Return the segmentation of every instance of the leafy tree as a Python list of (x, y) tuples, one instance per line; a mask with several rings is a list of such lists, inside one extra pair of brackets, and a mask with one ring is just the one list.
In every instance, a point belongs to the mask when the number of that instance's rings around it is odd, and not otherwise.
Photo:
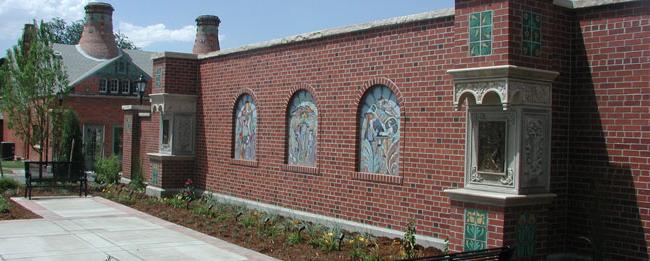
[[(57, 17), (53, 19), (46, 23), (49, 30), (52, 38), (52, 42), (56, 43), (74, 45), (78, 44), (81, 37), (83, 31), (84, 21), (83, 19), (67, 23), (62, 19)], [(130, 41), (126, 35), (120, 32), (115, 33), (115, 38), (118, 48), (123, 49), (139, 49), (134, 43)]]
[(70, 169), (72, 173), (79, 173), (83, 167), (84, 159), (82, 149), (82, 136), (80, 120), (74, 110), (70, 109), (67, 109), (62, 112), (62, 127), (58, 137), (60, 137), (60, 142), (55, 149), (56, 161), (72, 161), (73, 163)]
[(57, 17), (46, 23), (47, 26), (51, 35), (52, 42), (57, 43), (63, 44), (74, 45), (78, 44), (82, 34), (83, 30), (83, 20), (78, 20), (70, 23), (66, 23), (63, 19)]
[(7, 51), (6, 61), (0, 70), (3, 78), (2, 95), (2, 103), (0, 107), (7, 115), (7, 125), (15, 134), (29, 145), (37, 150), (40, 160), (43, 160), (43, 148), (47, 145), (46, 140), (50, 134), (50, 123), (56, 122), (57, 113), (53, 113), (58, 105), (56, 93), (65, 91), (69, 83), (61, 61), (50, 47), (51, 41), (50, 34), (43, 21), (39, 25), (35, 25), (31, 29), (27, 28), (24, 36), (28, 39), (20, 39), (16, 45)]

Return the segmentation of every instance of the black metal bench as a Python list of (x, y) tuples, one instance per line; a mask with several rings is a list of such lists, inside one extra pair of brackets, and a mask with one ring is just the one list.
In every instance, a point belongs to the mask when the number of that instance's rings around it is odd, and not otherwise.
[(57, 162), (51, 161), (47, 162), (31, 161), (25, 161), (25, 183), (26, 187), (25, 192), (25, 197), (31, 199), (32, 195), (32, 189), (35, 187), (55, 187), (64, 186), (70, 183), (79, 183), (79, 196), (83, 194), (87, 197), (87, 177), (80, 162)]
[(414, 261), (467, 261), (490, 260), (507, 261), (511, 259), (514, 252), (514, 248), (509, 246), (504, 246), (504, 247), (481, 250), (462, 252), (440, 256), (424, 257), (409, 259), (407, 260)]

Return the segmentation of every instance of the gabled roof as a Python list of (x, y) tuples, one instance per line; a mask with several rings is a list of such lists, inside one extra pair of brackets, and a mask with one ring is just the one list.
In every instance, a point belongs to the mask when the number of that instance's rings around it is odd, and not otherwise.
[(112, 63), (114, 61), (125, 57), (130, 60), (144, 72), (146, 73), (148, 78), (151, 78), (153, 70), (153, 62), (151, 58), (154, 53), (140, 50), (120, 50), (120, 54), (116, 57), (111, 59), (100, 59), (94, 58), (88, 55), (77, 45), (53, 44), (53, 50), (61, 55), (68, 77), (69, 85), (72, 86), (82, 81), (96, 72)]

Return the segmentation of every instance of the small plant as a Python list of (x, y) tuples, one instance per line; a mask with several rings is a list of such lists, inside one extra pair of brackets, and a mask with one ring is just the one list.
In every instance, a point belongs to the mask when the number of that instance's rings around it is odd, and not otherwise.
[(129, 183), (129, 187), (136, 190), (140, 191), (145, 189), (146, 185), (144, 182), (144, 179), (142, 173), (142, 168), (140, 164), (139, 164), (135, 166), (136, 167), (132, 170), (131, 177), (131, 182)]
[(240, 222), (242, 225), (243, 226), (248, 229), (255, 226), (259, 223), (259, 213), (255, 211), (252, 211), (242, 217)]
[(182, 197), (175, 196), (173, 197), (167, 198), (163, 201), (167, 204), (175, 208), (183, 208), (185, 207), (187, 203), (186, 202)]
[(449, 249), (450, 243), (449, 238), (445, 238), (444, 243), (444, 249), (443, 247), (442, 253), (445, 255), (449, 254)]
[(95, 171), (97, 175), (96, 181), (101, 184), (116, 184), (119, 180), (120, 163), (116, 155), (112, 155), (112, 156), (105, 158), (98, 159), (95, 163)]
[(202, 201), (196, 207), (192, 209), (192, 212), (199, 215), (210, 217), (214, 217), (215, 215), (216, 214), (212, 211), (213, 205), (208, 204)]
[(290, 245), (294, 245), (299, 244), (303, 242), (303, 239), (301, 233), (297, 231), (295, 231), (289, 233), (286, 240), (286, 243)]
[(0, 197), (0, 213), (5, 213), (9, 212), (9, 204), (4, 197)]
[(415, 223), (412, 221), (407, 225), (402, 243), (402, 245), (404, 252), (404, 258), (407, 259), (411, 259), (415, 257), (415, 249), (416, 241), (415, 234), (416, 232)]
[(311, 238), (309, 242), (313, 247), (317, 247), (326, 252), (329, 252), (340, 249), (340, 241), (342, 233), (339, 228), (333, 228), (326, 232), (321, 234), (319, 237)]

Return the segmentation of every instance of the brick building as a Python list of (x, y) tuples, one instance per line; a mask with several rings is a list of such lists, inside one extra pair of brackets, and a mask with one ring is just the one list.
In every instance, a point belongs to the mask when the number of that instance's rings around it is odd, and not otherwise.
[(455, 8), (304, 34), (228, 50), (219, 50), (217, 34), (220, 19), (210, 16), (199, 17), (194, 54), (164, 52), (154, 56), (151, 106), (125, 106), (123, 175), (128, 178), (134, 166), (141, 165), (151, 194), (174, 193), (188, 177), (217, 198), (349, 229), (399, 237), (409, 220), (416, 221), (419, 244), (442, 246), (447, 238), (452, 252), (505, 245), (517, 245), (516, 255), (523, 259), (556, 258), (570, 260), (594, 254), (613, 260), (647, 260), (650, 236), (650, 3), (646, 0), (456, 0)]
[[(83, 133), (84, 155), (86, 159), (86, 169), (92, 169), (94, 160), (102, 156), (121, 155), (122, 124), (124, 115), (121, 106), (128, 104), (139, 104), (138, 96), (135, 83), (142, 74), (147, 79), (151, 79), (152, 65), (151, 57), (152, 53), (139, 50), (122, 50), (117, 47), (112, 27), (112, 15), (113, 9), (110, 4), (94, 2), (85, 7), (86, 14), (84, 28), (80, 41), (78, 45), (54, 44), (52, 48), (60, 56), (65, 67), (69, 82), (70, 94), (63, 100), (63, 105), (74, 110), (79, 117)], [(3, 141), (16, 142), (16, 157), (22, 158), (37, 159), (38, 154), (13, 134), (9, 128), (3, 128), (4, 137)]]

